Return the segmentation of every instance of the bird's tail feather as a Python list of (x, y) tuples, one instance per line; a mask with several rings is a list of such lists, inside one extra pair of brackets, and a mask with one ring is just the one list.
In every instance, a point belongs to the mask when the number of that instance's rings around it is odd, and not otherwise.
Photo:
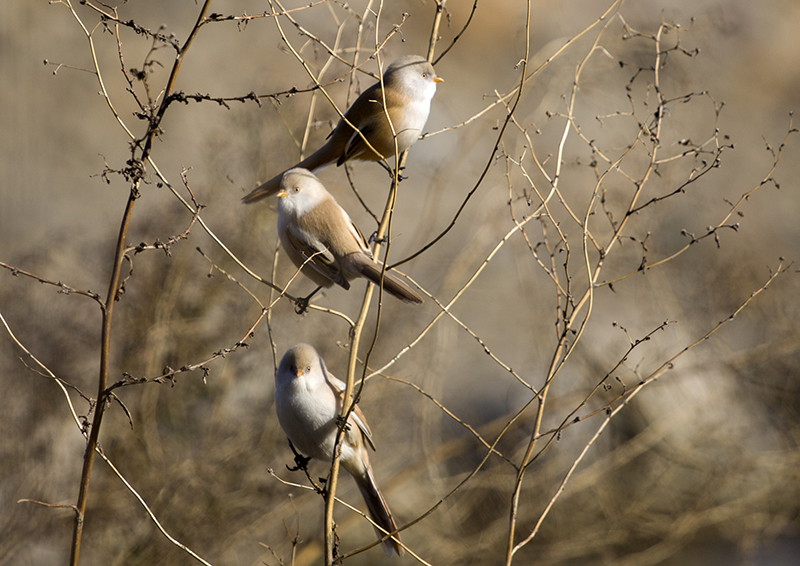
[(338, 155), (334, 155), (330, 144), (325, 144), (318, 150), (299, 163), (277, 175), (259, 186), (242, 198), (242, 202), (246, 204), (250, 204), (274, 195), (279, 191), (282, 178), (284, 173), (290, 169), (298, 167), (304, 168), (314, 173), (326, 167), (337, 160)]
[[(384, 272), (383, 287), (385, 291), (397, 298), (407, 303), (420, 304), (423, 302), (422, 297), (417, 293), (407, 284), (392, 273)], [(366, 254), (353, 254), (359, 256), (353, 258), (357, 262), (357, 271), (376, 285), (380, 285), (381, 279), (381, 267), (366, 256)]]
[[(397, 526), (386, 502), (378, 487), (372, 472), (371, 468), (367, 465), (366, 474), (359, 477), (354, 476), (357, 484), (367, 506), (369, 514), (373, 521), (386, 532), (382, 532), (376, 528), (376, 532), (381, 539), (387, 534), (397, 530)], [(393, 552), (401, 556), (404, 554), (404, 549), (399, 543), (400, 537), (396, 533), (392, 538), (388, 538), (382, 542), (385, 551), (388, 556), (392, 556)]]

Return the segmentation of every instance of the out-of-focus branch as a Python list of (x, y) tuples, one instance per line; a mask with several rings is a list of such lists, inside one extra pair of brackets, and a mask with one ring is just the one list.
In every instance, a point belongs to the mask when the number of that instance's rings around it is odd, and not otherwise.
[(780, 261), (778, 268), (773, 272), (765, 283), (755, 291), (726, 318), (721, 321), (697, 340), (684, 348), (664, 362), (641, 382), (628, 391), (619, 405), (612, 410), (608, 411), (606, 417), (590, 440), (586, 443), (578, 457), (573, 462), (556, 491), (547, 504), (531, 532), (512, 549), (512, 555), (529, 543), (535, 536), (555, 503), (564, 490), (571, 477), (590, 449), (615, 416), (619, 414), (641, 390), (654, 382), (665, 373), (674, 367), (675, 361), (689, 351), (711, 338), (718, 330), (731, 321), (754, 300), (756, 296), (765, 291), (776, 277), (785, 272), (782, 261)]

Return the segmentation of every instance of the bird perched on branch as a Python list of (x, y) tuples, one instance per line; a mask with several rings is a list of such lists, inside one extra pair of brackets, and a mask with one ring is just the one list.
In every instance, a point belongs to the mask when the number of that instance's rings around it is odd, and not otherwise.
[[(284, 353), (275, 377), (275, 406), (279, 422), (294, 448), (308, 456), (326, 462), (332, 462), (335, 439), (344, 398), (345, 384), (328, 372), (323, 360), (312, 346), (300, 343)], [(375, 529), (381, 538), (397, 530), (397, 526), (376, 482), (369, 460), (367, 446), (375, 450), (370, 430), (359, 407), (355, 406), (348, 418), (342, 438), (340, 462), (342, 467), (353, 476), (365, 501), (370, 517), (381, 530)], [(384, 550), (390, 557), (393, 552), (403, 555), (399, 534), (383, 541)]]
[[(409, 148), (419, 137), (429, 115), (431, 101), (436, 91), (436, 84), (443, 81), (435, 72), (433, 67), (424, 57), (410, 54), (395, 61), (386, 70), (383, 77), (383, 94), (380, 81), (364, 91), (350, 107), (331, 134), (326, 144), (295, 166), (317, 172), (332, 163), (339, 165), (351, 159), (374, 161), (382, 161), (395, 155), (395, 136), (397, 140), (398, 155)], [(278, 193), (283, 172), (259, 186), (243, 198), (243, 203), (252, 203)], [(387, 120), (387, 113), (391, 121)]]
[(314, 174), (305, 169), (295, 168), (283, 173), (278, 194), (278, 234), (283, 247), (291, 261), (319, 286), (313, 293), (301, 301), (307, 302), (321, 287), (330, 287), (335, 283), (346, 289), (350, 287), (349, 281), (362, 276), (377, 285), (383, 284), (384, 291), (407, 303), (422, 303), (423, 299), (408, 285), (392, 273), (382, 271), (381, 266), (374, 261), (370, 250), (363, 236), (348, 215)]

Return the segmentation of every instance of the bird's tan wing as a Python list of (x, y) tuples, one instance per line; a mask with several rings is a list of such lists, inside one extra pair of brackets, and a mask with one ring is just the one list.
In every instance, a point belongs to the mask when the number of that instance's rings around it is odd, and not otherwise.
[[(380, 83), (376, 83), (361, 94), (351, 108), (356, 108), (360, 110), (362, 116), (356, 116), (354, 112), (348, 111), (345, 116), (359, 131), (354, 130), (342, 120), (340, 126), (350, 134), (343, 151), (336, 165), (340, 165), (351, 158), (371, 160), (379, 160), (379, 156), (365, 144), (362, 135), (367, 138), (374, 147), (373, 137), (375, 132), (386, 122), (383, 110), (381, 88)], [(363, 155), (368, 153), (370, 157)]]
[[(340, 165), (350, 159), (355, 158), (362, 158), (363, 154), (367, 153), (374, 154), (374, 152), (365, 144), (364, 140), (358, 131), (354, 131), (350, 138), (344, 151), (336, 165)], [(376, 125), (374, 119), (360, 126), (359, 131), (372, 143), (371, 139), (376, 129)], [(376, 160), (379, 158), (376, 156)]]
[[(357, 404), (351, 414), (351, 418), (356, 424), (366, 442), (374, 452), (376, 450), (371, 431), (368, 425), (365, 416)], [(346, 384), (334, 376), (323, 366), (331, 388), (337, 396), (339, 401), (339, 408), (343, 403)]]
[(366, 239), (363, 234), (355, 223), (347, 215), (348, 227), (356, 240), (362, 252), (364, 252), (368, 257), (373, 258), (372, 250), (370, 249)]
[(286, 243), (305, 260), (309, 260), (307, 265), (335, 283), (349, 290), (349, 283), (344, 276), (340, 266), (335, 257), (323, 243), (316, 239), (307, 237), (306, 233), (301, 235), (290, 229), (286, 231)]

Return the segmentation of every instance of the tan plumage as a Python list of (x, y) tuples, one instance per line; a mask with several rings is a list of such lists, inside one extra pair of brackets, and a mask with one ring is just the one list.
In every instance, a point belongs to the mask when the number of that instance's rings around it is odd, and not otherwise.
[[(337, 430), (337, 418), (341, 412), (344, 396), (345, 384), (329, 373), (322, 359), (313, 347), (307, 344), (298, 344), (286, 352), (281, 361), (276, 375), (275, 404), (277, 415), (282, 428), (294, 447), (305, 455), (326, 462), (332, 461), (335, 438)], [(377, 531), (379, 538), (398, 529), (386, 502), (377, 485), (369, 459), (367, 447), (376, 450), (364, 415), (356, 405), (349, 417), (343, 440), (340, 459), (341, 466), (353, 476), (366, 503), (370, 518), (386, 532)], [(401, 556), (404, 551), (399, 542), (399, 534), (382, 542), (388, 556), (395, 552)]]
[[(386, 112), (384, 108), (380, 81), (361, 94), (345, 114), (346, 121), (341, 119), (324, 146), (295, 166), (316, 172), (333, 163), (339, 165), (351, 159), (377, 161), (395, 156), (394, 136), (386, 115), (387, 111), (397, 138), (398, 149), (401, 153), (410, 147), (418, 138), (429, 114), (431, 100), (435, 93), (436, 83), (443, 81), (436, 74), (432, 66), (425, 58), (415, 55), (410, 55), (401, 58), (391, 64), (384, 73)], [(243, 198), (243, 203), (252, 203), (277, 193), (283, 172), (259, 186)], [(347, 121), (357, 127), (379, 154), (373, 151)]]
[[(284, 173), (280, 185), (278, 208), (278, 229), (280, 240), (287, 255), (298, 268), (303, 266), (303, 273), (320, 286), (331, 287), (334, 283), (346, 289), (350, 287), (349, 280), (363, 276), (377, 285), (381, 283), (381, 267), (373, 261), (371, 252), (363, 236), (347, 214), (314, 174), (304, 169), (296, 168)], [(414, 290), (392, 273), (386, 272), (383, 278), (383, 289), (404, 302), (422, 304), (423, 300)]]

